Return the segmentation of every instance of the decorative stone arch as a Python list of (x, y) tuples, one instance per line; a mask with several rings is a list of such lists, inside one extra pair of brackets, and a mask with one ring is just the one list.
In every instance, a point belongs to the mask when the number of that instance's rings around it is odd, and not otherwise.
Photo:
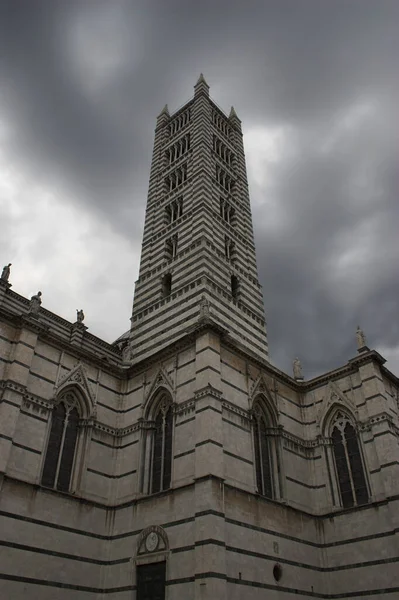
[(253, 409), (256, 404), (264, 406), (273, 422), (273, 427), (276, 427), (278, 422), (278, 412), (275, 400), (263, 375), (260, 375), (253, 384), (249, 392), (249, 410), (251, 414)]
[(173, 448), (175, 409), (173, 384), (165, 369), (161, 367), (149, 389), (142, 407), (142, 431), (140, 449), (140, 491), (146, 494), (165, 490), (170, 488), (173, 477)]
[(348, 419), (353, 425), (357, 430), (357, 420), (356, 416), (352, 410), (352, 407), (346, 403), (342, 403), (340, 399), (332, 402), (324, 416), (322, 422), (320, 423), (322, 434), (324, 438), (330, 438), (333, 425), (337, 418), (341, 415)]
[(78, 363), (55, 387), (55, 392), (52, 403), (53, 407), (49, 420), (40, 478), (42, 485), (55, 488), (65, 492), (74, 492), (80, 485), (84, 470), (84, 458), (87, 454), (88, 445), (90, 440), (92, 419), (96, 416), (96, 403), (83, 366)]
[(255, 486), (256, 490), (262, 495), (271, 498), (283, 498), (283, 480), (281, 454), (282, 441), (281, 436), (281, 427), (278, 426), (278, 413), (270, 393), (263, 384), (256, 387), (253, 394), (250, 398), (250, 411), (252, 428), (252, 443), (254, 460), (253, 463), (253, 470)]
[(146, 421), (153, 419), (155, 414), (158, 410), (158, 406), (161, 401), (163, 396), (170, 398), (170, 402), (173, 403), (175, 395), (174, 384), (171, 378), (164, 367), (165, 366), (161, 366), (145, 394), (144, 401), (142, 407), (142, 416)]
[(262, 416), (261, 415), (267, 419), (270, 428), (278, 428), (278, 413), (275, 404), (271, 399), (271, 397), (264, 392), (259, 392), (254, 395), (254, 397), (250, 398), (250, 414), (252, 418), (256, 418), (256, 416)]
[(54, 391), (54, 404), (68, 391), (72, 391), (75, 394), (79, 404), (81, 418), (86, 419), (95, 418), (97, 410), (96, 398), (89, 383), (86, 371), (81, 363), (79, 363), (73, 367), (73, 369), (62, 378), (60, 380), (56, 385)]
[(153, 525), (144, 529), (140, 534), (137, 541), (136, 552), (133, 561), (133, 579), (132, 583), (139, 592), (140, 580), (140, 571), (147, 570), (147, 582), (148, 580), (148, 569), (152, 570), (149, 574), (151, 578), (155, 568), (156, 575), (162, 577), (164, 587), (168, 578), (168, 574), (170, 551), (168, 536), (163, 528), (157, 525)]
[(168, 537), (164, 529), (156, 524), (143, 529), (138, 538), (136, 550), (136, 563), (141, 557), (150, 555), (152, 557), (163, 558), (167, 559), (169, 552), (169, 542)]
[(144, 418), (147, 423), (151, 423), (155, 420), (156, 416), (160, 410), (164, 410), (171, 405), (174, 409), (173, 392), (167, 387), (161, 384), (156, 390), (153, 394), (148, 400), (144, 406), (143, 415)]
[(370, 484), (368, 480), (366, 464), (357, 422), (357, 415), (348, 401), (344, 403), (332, 392), (330, 405), (327, 410), (321, 423), (328, 475), (330, 480), (330, 487), (333, 504), (338, 507), (349, 508), (356, 505), (368, 503), (370, 496)]
[(334, 418), (335, 410), (343, 409), (347, 411), (352, 417), (355, 424), (358, 420), (358, 412), (356, 407), (350, 399), (344, 394), (341, 391), (336, 384), (330, 382), (327, 388), (325, 397), (316, 418), (316, 424), (320, 435), (324, 437), (329, 437), (328, 428), (331, 424), (331, 418)]

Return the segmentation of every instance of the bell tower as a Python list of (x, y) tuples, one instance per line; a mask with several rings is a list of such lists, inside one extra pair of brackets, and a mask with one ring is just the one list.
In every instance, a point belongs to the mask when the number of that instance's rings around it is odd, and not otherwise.
[(262, 293), (258, 279), (241, 123), (233, 107), (228, 116), (210, 99), (208, 83), (201, 74), (194, 88), (194, 97), (172, 115), (166, 105), (157, 118), (144, 230), (139, 277), (136, 283), (130, 335), (131, 359), (136, 363), (179, 339), (193, 329), (204, 314), (240, 347), (258, 358), (269, 360)]

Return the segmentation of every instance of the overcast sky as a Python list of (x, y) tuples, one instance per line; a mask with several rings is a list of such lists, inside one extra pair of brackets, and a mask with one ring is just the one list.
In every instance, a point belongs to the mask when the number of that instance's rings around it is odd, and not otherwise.
[(77, 308), (84, 308), (89, 331), (111, 342), (129, 328), (134, 282), (137, 277), (155, 118), (166, 102), (172, 112), (190, 98), (199, 73), (204, 72), (213, 98), (227, 113), (232, 103), (242, 121), (255, 230), (259, 275), (264, 291), (271, 361), (290, 373), (293, 357), (300, 356), (306, 378), (339, 366), (356, 354), (355, 329), (360, 323), (370, 344), (388, 359), (387, 366), (399, 375), (399, 283), (398, 108), (399, 0), (200, 0), (62, 0), (0, 0), (0, 266), (12, 261), (11, 289), (28, 297), (42, 290), (43, 306), (74, 322)]

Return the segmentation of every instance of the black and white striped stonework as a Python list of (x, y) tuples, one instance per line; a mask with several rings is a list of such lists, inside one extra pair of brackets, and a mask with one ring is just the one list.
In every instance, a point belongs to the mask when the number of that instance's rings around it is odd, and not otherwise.
[(134, 361), (139, 361), (180, 338), (198, 321), (201, 301), (204, 296), (209, 303), (211, 319), (225, 329), (232, 339), (258, 358), (268, 360), (268, 351), (262, 293), (258, 278), (241, 124), (234, 110), (227, 117), (209, 97), (209, 87), (201, 77), (195, 87), (194, 98), (172, 116), (165, 107), (157, 119), (144, 231), (139, 278), (136, 285), (132, 318), (131, 339)]

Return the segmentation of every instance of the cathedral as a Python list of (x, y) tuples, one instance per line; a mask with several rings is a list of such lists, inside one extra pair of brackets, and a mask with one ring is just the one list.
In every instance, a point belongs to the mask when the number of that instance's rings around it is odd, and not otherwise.
[(89, 333), (80, 310), (74, 324), (47, 310), (41, 291), (28, 300), (12, 289), (12, 265), (4, 266), (0, 281), (0, 600), (271, 600), (364, 598), (399, 599), (399, 379), (384, 366), (385, 358), (367, 345), (363, 332), (358, 328), (353, 356), (342, 367), (305, 381), (299, 360), (294, 361), (293, 377), (270, 364), (262, 292), (258, 277), (241, 123), (233, 107), (227, 116), (211, 99), (207, 81), (200, 75), (192, 99), (172, 115), (166, 105), (157, 118), (138, 279), (136, 283), (130, 330), (110, 344)]

